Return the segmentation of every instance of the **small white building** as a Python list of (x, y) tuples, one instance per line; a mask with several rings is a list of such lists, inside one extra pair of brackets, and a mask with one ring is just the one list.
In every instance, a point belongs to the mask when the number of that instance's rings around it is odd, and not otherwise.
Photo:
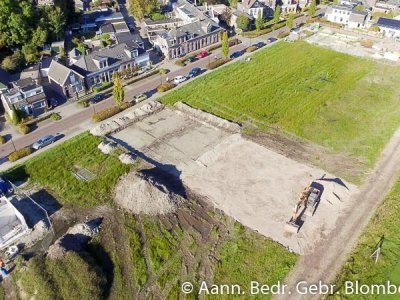
[(29, 232), (30, 230), (23, 216), (5, 196), (0, 197), (0, 251), (15, 242), (21, 237)]
[(361, 28), (365, 27), (368, 16), (367, 12), (357, 11), (353, 10), (351, 7), (340, 5), (342, 6), (334, 6), (328, 7), (325, 13), (326, 19), (331, 22), (341, 24), (346, 26), (349, 28)]
[(396, 39), (400, 39), (400, 20), (383, 18), (379, 18), (376, 24), (379, 28), (381, 33), (386, 37), (388, 37)]

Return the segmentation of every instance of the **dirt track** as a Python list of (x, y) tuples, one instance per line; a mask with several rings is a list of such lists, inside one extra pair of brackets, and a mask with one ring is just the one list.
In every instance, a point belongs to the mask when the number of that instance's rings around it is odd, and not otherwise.
[(304, 280), (309, 284), (321, 281), (325, 283), (332, 282), (352, 249), (355, 245), (358, 238), (369, 221), (376, 208), (392, 186), (396, 179), (400, 168), (400, 129), (398, 129), (382, 153), (380, 158), (375, 167), (360, 188), (359, 192), (355, 196), (354, 207), (338, 219), (336, 229), (331, 232), (326, 240), (318, 245), (313, 253), (301, 257), (294, 270), (290, 273), (285, 282), (293, 295), (281, 295), (274, 298), (276, 299), (318, 299), (322, 296), (300, 295), (296, 293), (296, 284), (300, 281)]

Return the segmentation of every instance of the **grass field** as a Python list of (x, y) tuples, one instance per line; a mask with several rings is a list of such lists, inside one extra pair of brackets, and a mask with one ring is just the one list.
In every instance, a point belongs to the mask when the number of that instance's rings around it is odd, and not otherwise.
[(237, 62), (202, 77), (162, 97), (161, 101), (169, 105), (180, 101), (230, 120), (245, 124), (250, 123), (263, 130), (267, 130), (269, 126), (273, 126), (324, 146), (332, 150), (359, 157), (369, 166), (374, 162), (385, 144), (400, 123), (400, 102), (399, 91), (400, 73), (398, 68), (355, 57), (310, 45), (304, 42), (286, 43), (282, 42), (255, 54), (250, 62)]
[[(12, 181), (27, 180), (31, 183), (38, 184), (47, 190), (62, 204), (70, 204), (82, 207), (89, 207), (101, 204), (111, 199), (111, 191), (120, 176), (131, 168), (120, 163), (117, 157), (103, 154), (97, 149), (97, 145), (101, 142), (101, 139), (93, 136), (88, 133), (84, 133), (76, 137), (44, 152), (13, 168), (5, 173), (8, 179)], [(94, 179), (88, 182), (78, 180), (72, 175), (71, 171), (74, 166), (82, 167), (87, 169), (96, 175)]]
[[(376, 212), (360, 238), (356, 247), (352, 252), (337, 278), (336, 283), (341, 293), (345, 292), (343, 286), (345, 281), (354, 281), (358, 280), (361, 284), (380, 284), (390, 280), (393, 284), (400, 285), (400, 265), (399, 261), (400, 251), (400, 181), (398, 181), (390, 193), (385, 199)], [(376, 250), (376, 246), (383, 235), (384, 239), (381, 250), (381, 254), (377, 263), (370, 256)], [(386, 297), (382, 296), (369, 296), (369, 299), (390, 299), (390, 295)], [(350, 299), (359, 299), (359, 295), (345, 295)], [(391, 298), (392, 299), (398, 299), (398, 295)]]

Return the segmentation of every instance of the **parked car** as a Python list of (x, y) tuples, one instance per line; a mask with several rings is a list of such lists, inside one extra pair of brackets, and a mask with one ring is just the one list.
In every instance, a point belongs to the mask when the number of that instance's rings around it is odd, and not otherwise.
[(253, 45), (254, 46), (258, 48), (261, 48), (265, 46), (266, 44), (263, 42), (259, 42)]
[(190, 63), (195, 61), (196, 60), (196, 56), (192, 55), (193, 56), (189, 56), (187, 59), (187, 63), (188, 61)]
[(201, 74), (202, 70), (200, 69), (202, 68), (196, 67), (194, 68), (189, 72), (188, 77), (191, 78), (195, 77)]
[(177, 84), (181, 83), (187, 80), (187, 77), (183, 76), (176, 76), (174, 79), (174, 83)]
[(271, 37), (267, 39), (268, 44), (269, 43), (272, 43), (278, 40), (275, 38)]
[(91, 103), (94, 104), (99, 102), (104, 98), (104, 94), (103, 93), (99, 93), (99, 94), (93, 96), (90, 100)]
[(50, 104), (49, 102), (51, 108), (57, 107), (59, 103), (58, 104), (58, 100), (55, 98), (51, 98), (50, 100)]
[(33, 149), (38, 150), (42, 148), (55, 142), (56, 139), (55, 136), (51, 135), (47, 135), (42, 137), (37, 141), (32, 146)]
[(241, 56), (242, 54), (243, 56), (243, 51), (235, 51), (237, 52), (233, 52), (230, 56), (231, 59), (237, 58)]
[(138, 103), (147, 99), (147, 96), (144, 94), (140, 94), (133, 96), (132, 101), (132, 102), (137, 103)]
[(207, 56), (208, 56), (208, 52), (204, 50), (202, 51), (196, 55), (196, 58), (199, 59), (203, 58)]

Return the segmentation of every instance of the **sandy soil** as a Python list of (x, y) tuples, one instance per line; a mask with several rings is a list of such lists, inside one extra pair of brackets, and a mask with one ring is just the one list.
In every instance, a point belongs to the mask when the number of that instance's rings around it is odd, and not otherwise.
[[(206, 124), (203, 117), (198, 123), (192, 116), (187, 116), (182, 111), (178, 113), (170, 109), (164, 109), (113, 135), (113, 139), (155, 166), (176, 176), (186, 188), (202, 196), (229, 215), (247, 226), (301, 254), (309, 253), (319, 240), (323, 240), (335, 227), (337, 218), (349, 205), (351, 196), (356, 190), (355, 186), (345, 183), (341, 185), (339, 179), (322, 170), (295, 161), (235, 134)], [(313, 216), (303, 217), (304, 222), (298, 234), (291, 234), (285, 230), (286, 223), (290, 218), (299, 193), (312, 182), (323, 190), (320, 204)], [(317, 180), (325, 175), (325, 180)]]

